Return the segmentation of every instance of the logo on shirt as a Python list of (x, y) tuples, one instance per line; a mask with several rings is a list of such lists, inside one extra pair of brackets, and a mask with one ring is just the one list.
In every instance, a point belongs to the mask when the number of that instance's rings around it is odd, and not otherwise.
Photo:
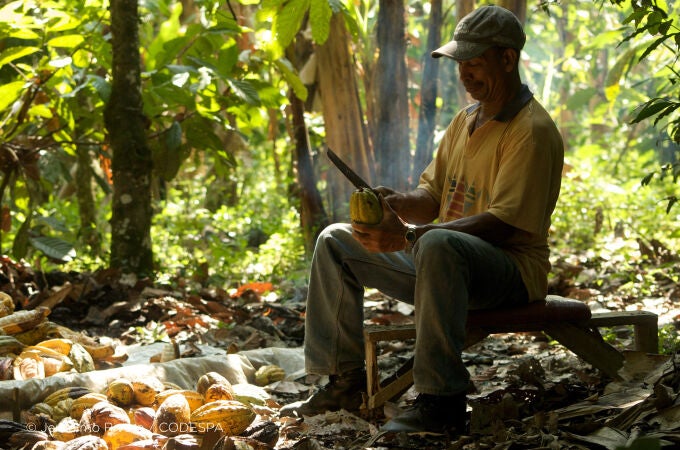
[[(444, 220), (447, 221), (458, 219), (470, 215), (482, 198), (482, 191), (478, 190), (475, 186), (466, 182), (464, 178), (458, 180), (454, 177), (451, 181), (447, 196), (447, 202), (448, 206)], [(487, 207), (488, 209), (488, 200)]]

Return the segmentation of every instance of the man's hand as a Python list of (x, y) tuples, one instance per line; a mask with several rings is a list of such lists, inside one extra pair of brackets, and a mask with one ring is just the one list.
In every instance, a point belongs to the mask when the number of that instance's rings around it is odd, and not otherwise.
[(383, 211), (383, 220), (378, 224), (374, 225), (360, 224), (352, 221), (353, 232), (353, 236), (368, 250), (372, 252), (396, 252), (404, 249), (406, 245), (405, 236), (406, 228), (406, 224), (396, 213), (383, 197), (383, 193), (379, 191), (379, 198)]

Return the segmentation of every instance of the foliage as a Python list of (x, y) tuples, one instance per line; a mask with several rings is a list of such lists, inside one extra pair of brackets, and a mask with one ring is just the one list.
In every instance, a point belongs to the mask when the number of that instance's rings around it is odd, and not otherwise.
[[(668, 162), (663, 161), (660, 169), (645, 176), (642, 181), (642, 185), (647, 185), (655, 174), (659, 173), (662, 179), (669, 175), (675, 184), (680, 176), (680, 67), (678, 67), (678, 58), (680, 54), (680, 23), (678, 23), (678, 10), (673, 11), (672, 5), (666, 5), (664, 0), (631, 0), (633, 12), (624, 19), (623, 24), (633, 24), (635, 30), (626, 36), (622, 42), (637, 40), (642, 43), (639, 48), (639, 56), (636, 55), (638, 64), (648, 62), (652, 54), (662, 55), (655, 65), (657, 69), (650, 80), (654, 87), (650, 98), (642, 103), (636, 110), (635, 117), (630, 121), (635, 124), (653, 118), (653, 125), (661, 129), (670, 141), (676, 144), (672, 160)], [(667, 197), (667, 214), (679, 199), (676, 193)], [(611, 0), (620, 5), (623, 0)], [(661, 141), (662, 146), (668, 145)]]
[[(290, 202), (288, 186), (293, 183), (283, 112), (289, 87), (302, 99), (308, 92), (283, 54), (302, 24), (318, 45), (326, 40), (329, 12), (341, 12), (354, 38), (357, 67), (368, 84), (376, 49), (373, 40), (377, 3), (312, 0), (242, 0), (229, 5), (213, 0), (198, 0), (196, 10), (184, 11), (177, 0), (148, 0), (141, 2), (140, 34), (144, 65), (143, 91), (150, 143), (153, 149), (157, 190), (152, 237), (160, 280), (190, 280), (191, 286), (202, 284), (235, 285), (246, 281), (303, 279), (305, 270), (296, 205)], [(527, 16), (528, 43), (522, 58), (523, 77), (556, 119), (566, 138), (568, 165), (551, 235), (555, 258), (577, 258), (579, 263), (612, 276), (623, 297), (654, 295), (655, 275), (640, 275), (638, 267), (649, 262), (639, 248), (655, 239), (678, 253), (677, 215), (664, 214), (658, 199), (675, 196), (672, 184), (652, 183), (642, 190), (639, 182), (662, 162), (678, 171), (669, 157), (677, 111), (662, 110), (642, 120), (659, 101), (643, 106), (652, 99), (677, 102), (677, 24), (663, 25), (676, 17), (678, 5), (645, 2), (631, 6), (601, 2), (594, 21), (592, 2), (546, 2), (549, 15), (537, 10)], [(101, 112), (109, 93), (110, 53), (107, 31), (107, 9), (103, 0), (70, 0), (62, 3), (21, 0), (8, 3), (0, 9), (0, 144), (2, 151), (2, 246), (45, 265), (72, 258), (67, 267), (83, 270), (102, 264), (97, 255), (88, 255), (81, 241), (71, 173), (76, 146), (85, 146), (92, 156), (97, 185), (91, 187), (99, 206), (97, 226), (107, 246), (109, 180), (107, 142)], [(427, 3), (409, 2), (409, 86), (418, 86), (425, 43)], [(442, 92), (440, 122), (443, 127), (457, 106), (453, 100), (456, 85), (450, 81)], [(324, 131), (316, 115), (306, 117), (314, 139), (322, 140)], [(442, 78), (455, 80), (455, 64), (441, 64)], [(442, 36), (451, 36), (453, 20), (447, 20)], [(417, 113), (417, 92), (412, 91), (414, 120)], [(664, 275), (678, 277), (669, 267), (659, 268)], [(43, 238), (60, 239), (38, 249)], [(367, 103), (368, 86), (359, 93)], [(444, 7), (450, 17), (453, 11), (451, 2)]]

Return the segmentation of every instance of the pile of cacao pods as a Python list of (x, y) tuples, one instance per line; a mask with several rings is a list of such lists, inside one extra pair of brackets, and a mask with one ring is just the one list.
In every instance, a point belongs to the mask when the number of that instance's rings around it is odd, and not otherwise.
[[(188, 390), (151, 376), (135, 379), (117, 378), (109, 383), (104, 392), (95, 392), (83, 387), (66, 387), (51, 393), (22, 413), (21, 422), (0, 420), (0, 448), (11, 450), (173, 450), (177, 449), (194, 450), (204, 449), (223, 450), (236, 448), (260, 450), (273, 448), (279, 437), (278, 426), (257, 412), (269, 410), (266, 398), (258, 394), (263, 391), (247, 384), (232, 385), (225, 377), (216, 372), (208, 372), (198, 379), (194, 390)], [(256, 382), (268, 383), (282, 379), (286, 373), (279, 366), (262, 366), (256, 373)]]
[(122, 358), (114, 355), (117, 350), (112, 343), (100, 344), (94, 339), (82, 333), (76, 332), (66, 327), (48, 321), (49, 308), (41, 307), (31, 310), (16, 311), (13, 299), (4, 292), (0, 292), (0, 380), (39, 378), (44, 378), (59, 372), (73, 371), (78, 372), (86, 372), (97, 369), (100, 364)]

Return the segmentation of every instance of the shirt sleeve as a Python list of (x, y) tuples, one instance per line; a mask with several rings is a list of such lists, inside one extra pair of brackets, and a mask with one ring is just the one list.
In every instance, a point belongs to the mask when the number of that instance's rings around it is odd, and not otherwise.
[(498, 175), (492, 191), (489, 212), (510, 225), (533, 234), (545, 234), (549, 228), (550, 220), (559, 191), (562, 166), (563, 150), (562, 140), (553, 123), (544, 121), (533, 121), (533, 127), (523, 129), (517, 128), (512, 130), (498, 149), (500, 154)]

